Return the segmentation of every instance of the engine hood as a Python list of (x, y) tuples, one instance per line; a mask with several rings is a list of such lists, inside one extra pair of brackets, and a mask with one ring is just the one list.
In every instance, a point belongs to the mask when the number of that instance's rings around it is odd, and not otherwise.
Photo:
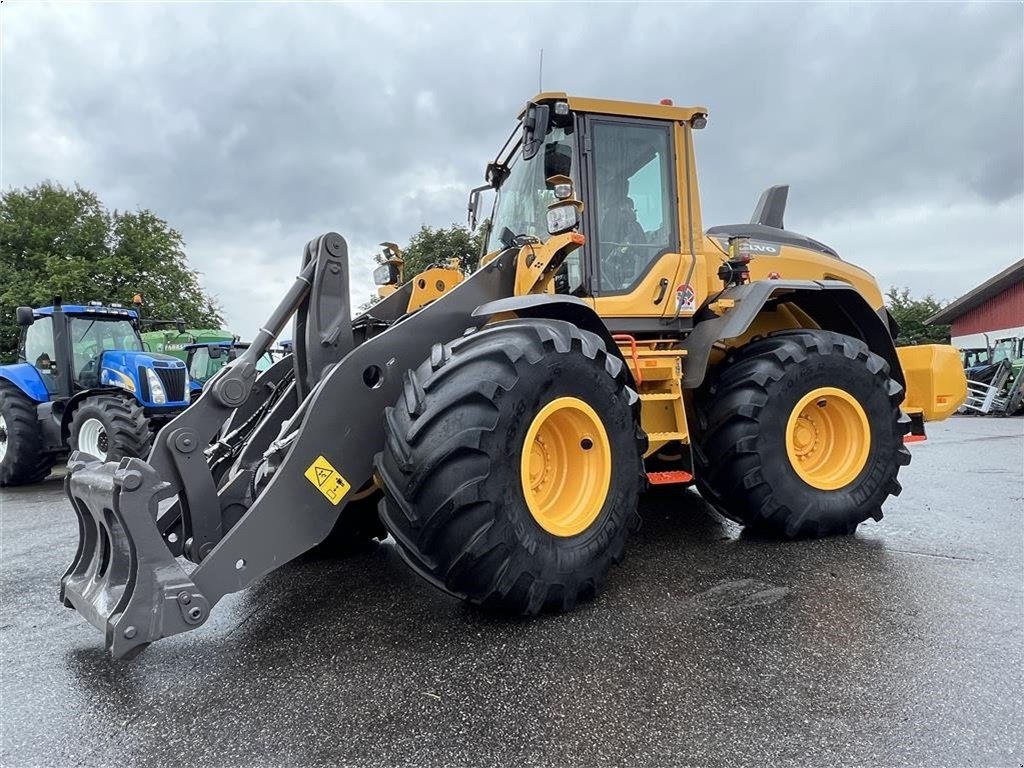
[(102, 362), (103, 366), (130, 368), (144, 367), (149, 368), (185, 368), (185, 362), (173, 356), (159, 353), (136, 351), (128, 351), (108, 350), (103, 353)]

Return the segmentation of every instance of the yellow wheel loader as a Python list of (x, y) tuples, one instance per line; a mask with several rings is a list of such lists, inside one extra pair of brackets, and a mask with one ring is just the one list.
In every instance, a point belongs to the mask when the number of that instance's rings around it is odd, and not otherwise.
[[(130, 656), (155, 640), (202, 626), (216, 602), (324, 541), (389, 533), (409, 567), (437, 587), (471, 602), (522, 615), (567, 610), (598, 592), (638, 523), (638, 497), (651, 484), (693, 484), (724, 516), (783, 538), (849, 533), (868, 518), (880, 519), (885, 499), (900, 492), (897, 473), (911, 459), (904, 441), (924, 438), (924, 421), (948, 417), (965, 400), (966, 384), (956, 349), (942, 346), (894, 347), (895, 327), (873, 277), (821, 243), (783, 227), (786, 187), (768, 189), (749, 223), (703, 228), (694, 151), (695, 132), (707, 124), (707, 109), (598, 100), (544, 92), (527, 103), (509, 140), (486, 170), (486, 187), (495, 193), (481, 266), (469, 276), (443, 264), (402, 283), (398, 257), (377, 271), (385, 298), (354, 319), (350, 314), (348, 251), (342, 236), (329, 232), (307, 244), (298, 277), (247, 351), (212, 377), (196, 404), (161, 429), (149, 457), (105, 464), (81, 453), (72, 456), (66, 489), (79, 521), (79, 548), (61, 583), (61, 599), (102, 630), (113, 656)], [(261, 374), (255, 363), (294, 316), (294, 353)], [(470, 216), (476, 217), (482, 187), (470, 195)]]

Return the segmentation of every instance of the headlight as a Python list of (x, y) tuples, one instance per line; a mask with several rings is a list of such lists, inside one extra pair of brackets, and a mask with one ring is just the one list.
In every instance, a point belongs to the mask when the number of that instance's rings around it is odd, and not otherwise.
[(159, 404), (165, 404), (167, 401), (166, 393), (159, 378), (153, 369), (147, 367), (146, 372), (147, 380), (150, 390), (152, 402)]
[(398, 267), (392, 263), (386, 263), (377, 267), (374, 271), (373, 278), (376, 285), (381, 286), (397, 284), (400, 278)]
[(190, 376), (187, 367), (184, 370), (184, 396), (187, 400), (189, 395), (190, 389)]
[(557, 234), (573, 228), (578, 222), (579, 217), (576, 205), (573, 203), (569, 203), (562, 205), (557, 205), (550, 207), (547, 211), (547, 227), (549, 234)]

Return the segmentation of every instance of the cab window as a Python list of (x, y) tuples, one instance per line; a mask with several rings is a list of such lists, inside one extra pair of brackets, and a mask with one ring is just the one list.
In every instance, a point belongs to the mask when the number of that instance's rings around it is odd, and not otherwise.
[(72, 353), (75, 378), (87, 386), (94, 386), (98, 379), (100, 357), (104, 351), (141, 351), (141, 344), (134, 325), (128, 319), (117, 319), (99, 315), (94, 317), (84, 316), (75, 316), (70, 318), (68, 327), (72, 346)]
[(34, 366), (40, 373), (47, 390), (52, 393), (57, 391), (57, 362), (54, 345), (52, 317), (47, 315), (36, 318), (33, 324), (28, 327), (25, 332), (23, 356), (25, 361)]
[(189, 363), (189, 375), (191, 379), (203, 384), (208, 379), (211, 374), (210, 367), (211, 359), (207, 347), (200, 347), (193, 350), (191, 356)]
[(664, 253), (678, 251), (676, 200), (673, 177), (671, 126), (612, 121), (594, 121), (592, 131), (598, 252), (597, 265), (600, 291), (605, 294), (627, 292), (636, 285), (653, 262)]

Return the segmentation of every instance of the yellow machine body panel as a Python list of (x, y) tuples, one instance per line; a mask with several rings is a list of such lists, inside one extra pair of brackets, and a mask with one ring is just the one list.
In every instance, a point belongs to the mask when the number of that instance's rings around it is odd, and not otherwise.
[[(884, 306), (883, 295), (874, 277), (861, 267), (838, 258), (795, 246), (782, 244), (776, 245), (777, 253), (756, 255), (749, 264), (751, 280), (773, 279), (794, 280), (817, 280), (826, 279), (839, 280), (852, 284), (874, 310), (878, 310)], [(725, 257), (723, 250), (716, 247), (718, 240), (710, 236), (707, 240), (721, 259)], [(720, 290), (721, 284), (713, 272), (709, 276), (711, 290)]]
[(906, 395), (903, 407), (908, 413), (920, 413), (925, 421), (941, 420), (950, 416), (965, 402), (967, 395), (967, 381), (958, 350), (950, 345), (916, 345), (896, 348), (906, 381)]
[(464, 280), (464, 274), (455, 266), (436, 266), (428, 269), (416, 276), (412, 282), (412, 291), (407, 308), (407, 312), (412, 312), (436, 300), (455, 287)]

